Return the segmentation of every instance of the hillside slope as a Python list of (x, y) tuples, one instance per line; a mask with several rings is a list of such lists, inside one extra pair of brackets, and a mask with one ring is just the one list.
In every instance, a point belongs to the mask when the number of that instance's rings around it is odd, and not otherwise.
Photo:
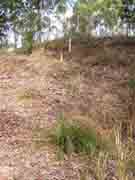
[(73, 49), (72, 54), (64, 53), (64, 61), (60, 63), (58, 51), (56, 58), (54, 55), (54, 51), (44, 52), (36, 49), (31, 56), (19, 55), (1, 55), (0, 58), (0, 175), (3, 175), (12, 179), (27, 180), (40, 180), (47, 179), (51, 180), (55, 179), (64, 180), (78, 180), (80, 170), (83, 165), (82, 161), (76, 156), (62, 162), (58, 161), (56, 155), (56, 148), (52, 145), (46, 145), (42, 148), (35, 149), (33, 135), (34, 129), (39, 128), (49, 129), (53, 126), (61, 113), (64, 113), (65, 117), (71, 119), (77, 118), (83, 121), (87, 120), (91, 123), (95, 125), (100, 134), (106, 134), (110, 133), (114, 125), (122, 122), (126, 122), (131, 120), (133, 116), (132, 107), (134, 105), (133, 100), (133, 89), (130, 88), (129, 83), (134, 77), (135, 58), (134, 45), (123, 46), (123, 45), (116, 46), (106, 44), (98, 46), (83, 48), (85, 47), (74, 46)]

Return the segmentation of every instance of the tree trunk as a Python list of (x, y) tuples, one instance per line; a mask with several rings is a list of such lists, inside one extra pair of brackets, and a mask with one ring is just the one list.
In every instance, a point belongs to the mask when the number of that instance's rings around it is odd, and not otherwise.
[(71, 53), (72, 49), (72, 39), (73, 38), (69, 37), (68, 48), (68, 52)]
[(14, 47), (16, 50), (17, 46), (17, 35), (16, 28), (15, 24), (13, 28), (14, 36)]
[(79, 29), (80, 25), (80, 18), (78, 14), (77, 16), (77, 22), (76, 31), (79, 32), (79, 31), (80, 27)]
[(38, 29), (39, 35), (38, 36), (39, 46), (41, 46), (42, 40), (42, 25), (41, 18), (40, 5), (38, 8), (38, 12), (39, 20)]
[(61, 50), (60, 53), (60, 62), (63, 62), (64, 59), (63, 54), (63, 50)]
[(129, 23), (127, 23), (126, 28), (126, 37), (128, 37), (129, 33)]

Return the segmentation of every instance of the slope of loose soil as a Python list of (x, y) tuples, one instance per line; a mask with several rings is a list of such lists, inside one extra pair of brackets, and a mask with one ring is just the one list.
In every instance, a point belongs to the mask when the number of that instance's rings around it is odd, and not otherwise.
[(69, 118), (79, 118), (85, 121), (85, 118), (90, 120), (90, 124), (94, 122), (101, 133), (105, 133), (113, 127), (114, 123), (118, 123), (121, 121), (127, 121), (129, 118), (129, 110), (128, 106), (131, 100), (130, 95), (130, 91), (127, 83), (130, 78), (130, 74), (133, 68), (135, 55), (134, 52), (134, 47), (105, 47), (78, 49), (74, 47), (72, 55), (69, 57), (66, 53), (64, 62), (60, 62), (58, 59), (39, 51), (35, 52), (30, 56), (4, 55), (0, 57), (0, 174), (8, 177), (12, 179), (27, 180), (51, 180), (55, 179), (62, 180), (79, 180), (79, 172), (84, 163), (76, 157), (61, 162), (57, 160), (56, 148), (50, 145), (45, 145), (44, 148), (36, 149), (33, 142), (33, 130), (38, 127), (48, 129), (55, 123), (59, 115), (63, 112)]

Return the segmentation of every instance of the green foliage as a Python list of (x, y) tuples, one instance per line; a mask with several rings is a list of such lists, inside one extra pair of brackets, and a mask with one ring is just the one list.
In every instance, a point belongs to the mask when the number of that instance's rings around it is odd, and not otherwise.
[[(31, 42), (32, 40), (30, 33), (32, 34), (33, 32), (33, 40), (35, 37), (40, 39), (39, 40), (41, 43), (41, 37), (42, 31), (50, 26), (50, 18), (47, 13), (47, 15), (45, 15), (50, 9), (53, 10), (60, 1), (61, 0), (54, 2), (56, 1), (42, 0), (23, 1), (21, 0), (2, 0), (0, 4), (0, 37), (4, 37), (2, 36), (7, 33), (8, 29), (7, 26), (11, 29), (13, 30), (15, 38), (15, 45), (17, 41), (17, 36), (21, 34), (22, 38), (25, 42), (23, 45), (24, 46), (26, 45), (25, 49), (30, 53), (32, 48)], [(30, 38), (30, 43), (25, 41), (29, 41)], [(45, 13), (41, 12), (45, 11)]]
[[(135, 1), (133, 0), (129, 1), (117, 0), (77, 0), (79, 1), (61, 0), (52, 1), (46, 0), (33, 0), (29, 1), (15, 0), (1, 0), (0, 7), (0, 37), (2, 37), (8, 30), (7, 26), (10, 22), (10, 26), (14, 32), (14, 33), (18, 33), (25, 37), (24, 32), (28, 32), (33, 31), (38, 37), (41, 42), (41, 35), (43, 32), (44, 28), (48, 28), (50, 30), (51, 25), (50, 20), (50, 16), (44, 15), (49, 11), (54, 15), (59, 16), (59, 20), (62, 20), (60, 16), (64, 14), (69, 7), (74, 7), (74, 16), (79, 16), (79, 25), (80, 30), (83, 34), (87, 31), (91, 31), (89, 25), (90, 25), (90, 21), (89, 17), (95, 17), (94, 24), (94, 28), (99, 24), (104, 24), (105, 27), (113, 32), (123, 24), (127, 24), (128, 28), (134, 30), (135, 15), (134, 10), (135, 12)], [(70, 28), (68, 29), (64, 28), (65, 34), (71, 35), (75, 29), (75, 25), (71, 18), (70, 20)], [(67, 23), (68, 22), (64, 22), (66, 27)]]
[(77, 153), (81, 153), (82, 152), (88, 154), (95, 152), (97, 145), (97, 141), (96, 132), (92, 129), (87, 129), (83, 127), (80, 126), (79, 123), (71, 122), (67, 121), (63, 118), (59, 120), (57, 126), (54, 131), (53, 136), (52, 134), (52, 139), (55, 144), (59, 146), (60, 150), (60, 152), (63, 152), (69, 154), (69, 155), (73, 153), (73, 152)]
[(66, 10), (66, 0), (59, 0), (58, 5), (56, 11), (56, 13), (60, 14), (58, 13), (64, 13)]
[(135, 89), (135, 79), (130, 79), (128, 82), (128, 86), (132, 89)]
[(31, 54), (32, 53), (33, 43), (33, 32), (25, 32), (24, 37), (23, 43), (24, 51), (26, 54)]
[(122, 4), (121, 0), (115, 0), (117, 1), (109, 0), (97, 0), (95, 1), (91, 0), (85, 1), (79, 0), (81, 1), (77, 1), (76, 8), (77, 14), (81, 14), (79, 15), (84, 17), (89, 16), (94, 16), (99, 17), (97, 18), (101, 20), (100, 21), (104, 20), (107, 26), (111, 27), (112, 28), (117, 25), (118, 21), (119, 14), (120, 8)]

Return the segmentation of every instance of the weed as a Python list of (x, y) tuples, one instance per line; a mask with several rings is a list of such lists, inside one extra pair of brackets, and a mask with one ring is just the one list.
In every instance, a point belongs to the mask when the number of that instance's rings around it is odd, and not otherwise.
[(80, 153), (82, 152), (88, 154), (96, 150), (97, 145), (97, 141), (96, 132), (92, 129), (87, 129), (80, 126), (79, 123), (77, 123), (73, 121), (68, 121), (62, 118), (62, 119), (59, 120), (57, 125), (55, 129), (54, 130), (54, 134), (53, 132), (52, 137), (53, 143), (54, 143), (59, 146), (60, 150), (61, 151), (65, 153), (70, 155), (71, 154), (74, 152), (75, 153)]
[(33, 100), (31, 99), (36, 98), (41, 97), (41, 95), (39, 91), (34, 89), (25, 89), (25, 90), (21, 92), (18, 96), (18, 99), (21, 100)]
[(25, 91), (21, 93), (18, 97), (19, 100), (31, 100), (33, 96), (32, 92), (28, 90), (25, 90)]
[(117, 174), (120, 180), (127, 180), (129, 179), (128, 174), (129, 176), (128, 169), (132, 170), (135, 164), (135, 158), (134, 149), (134, 145), (132, 141), (128, 140), (128, 142), (126, 144), (122, 143), (121, 136), (121, 129), (117, 128), (115, 131), (115, 139), (116, 139), (115, 143), (115, 147), (114, 147), (116, 155), (116, 160)]
[(135, 89), (135, 79), (130, 79), (129, 78), (128, 83), (129, 88), (134, 89)]
[(108, 159), (108, 153), (105, 153), (101, 151), (100, 153), (99, 151), (98, 157), (97, 155), (96, 162), (95, 173), (98, 180), (104, 180), (106, 176), (107, 163)]
[(46, 130), (45, 128), (40, 128), (36, 127), (38, 128), (33, 129), (33, 135), (32, 140), (36, 149), (39, 149), (46, 146), (46, 144), (47, 146), (49, 142), (49, 138), (50, 130)]
[[(89, 159), (88, 164), (84, 167), (85, 169), (80, 171), (80, 180), (96, 179), (97, 180), (105, 180), (107, 175), (106, 169), (107, 171), (107, 165), (108, 165), (107, 163), (109, 159), (109, 153), (107, 153), (103, 151), (98, 151), (100, 152), (92, 154), (86, 159)], [(94, 178), (91, 178), (92, 177)]]

